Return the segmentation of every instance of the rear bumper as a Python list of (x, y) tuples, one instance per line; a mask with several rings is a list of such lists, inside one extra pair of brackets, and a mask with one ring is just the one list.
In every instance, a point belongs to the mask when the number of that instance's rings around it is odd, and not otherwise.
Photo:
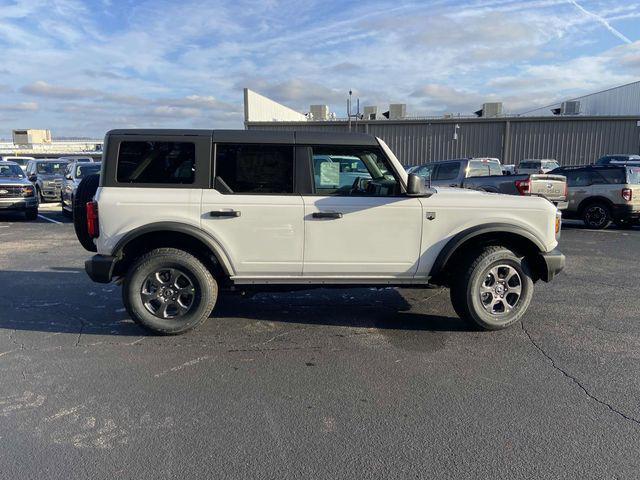
[(99, 283), (109, 283), (112, 279), (115, 266), (117, 262), (117, 258), (112, 256), (102, 255), (97, 254), (85, 261), (85, 271), (92, 281)]
[(546, 282), (552, 281), (554, 277), (564, 269), (566, 261), (565, 255), (559, 251), (559, 250), (555, 249), (549, 252), (540, 254), (546, 268), (542, 273), (543, 274), (541, 278)]
[(27, 197), (21, 198), (0, 199), (0, 210), (6, 211), (11, 210), (23, 211), (29, 209), (33, 209), (38, 207), (38, 202), (36, 197)]

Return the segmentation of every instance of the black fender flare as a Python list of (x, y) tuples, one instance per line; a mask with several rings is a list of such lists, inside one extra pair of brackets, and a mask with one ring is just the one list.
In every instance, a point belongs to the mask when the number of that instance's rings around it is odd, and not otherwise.
[(125, 234), (116, 244), (111, 255), (115, 257), (121, 257), (123, 251), (127, 244), (143, 235), (155, 232), (175, 232), (184, 234), (192, 237), (198, 240), (208, 247), (211, 252), (216, 258), (221, 267), (225, 273), (230, 276), (234, 275), (234, 270), (229, 256), (219, 241), (209, 234), (201, 229), (193, 225), (177, 222), (170, 222), (157, 222), (141, 226)]
[(529, 241), (536, 246), (539, 252), (543, 252), (546, 250), (542, 241), (533, 233), (522, 227), (510, 224), (496, 223), (490, 223), (471, 227), (456, 234), (447, 242), (438, 255), (431, 269), (429, 278), (437, 278), (443, 271), (447, 263), (459, 247), (469, 240), (484, 234), (493, 233), (504, 233), (519, 236)]

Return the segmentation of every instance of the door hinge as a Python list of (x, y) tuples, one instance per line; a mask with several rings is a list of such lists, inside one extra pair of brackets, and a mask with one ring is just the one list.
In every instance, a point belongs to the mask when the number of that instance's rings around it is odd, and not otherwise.
[(430, 221), (435, 220), (436, 216), (436, 213), (434, 212), (426, 212), (426, 219)]

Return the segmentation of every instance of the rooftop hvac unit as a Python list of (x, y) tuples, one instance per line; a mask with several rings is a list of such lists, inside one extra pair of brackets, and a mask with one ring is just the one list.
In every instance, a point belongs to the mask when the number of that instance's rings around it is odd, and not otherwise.
[(377, 118), (377, 110), (378, 110), (377, 106), (365, 106), (364, 108), (363, 115), (363, 119), (366, 120), (376, 120)]
[(503, 106), (502, 102), (491, 102), (489, 103), (484, 103), (482, 108), (482, 112), (481, 117), (497, 117), (502, 115), (503, 111)]
[(402, 119), (406, 117), (406, 104), (390, 104), (389, 107), (389, 116), (388, 118), (392, 120)]
[(580, 101), (566, 101), (561, 104), (560, 113), (562, 115), (580, 115)]
[(329, 107), (326, 105), (310, 105), (310, 111), (312, 119), (321, 121), (324, 120), (328, 120), (329, 116)]

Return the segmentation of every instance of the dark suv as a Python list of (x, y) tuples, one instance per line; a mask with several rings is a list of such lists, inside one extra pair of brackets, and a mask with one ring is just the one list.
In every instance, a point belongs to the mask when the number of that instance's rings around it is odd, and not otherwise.
[(610, 225), (612, 221), (621, 227), (630, 227), (640, 219), (640, 167), (620, 165), (602, 166), (563, 167), (555, 170), (550, 173), (566, 176), (568, 186), (568, 207), (563, 213), (564, 218), (581, 218), (589, 228), (602, 229)]
[(629, 165), (640, 166), (640, 155), (628, 154), (612, 154), (610, 155), (606, 155), (600, 158), (596, 161), (595, 165)]

